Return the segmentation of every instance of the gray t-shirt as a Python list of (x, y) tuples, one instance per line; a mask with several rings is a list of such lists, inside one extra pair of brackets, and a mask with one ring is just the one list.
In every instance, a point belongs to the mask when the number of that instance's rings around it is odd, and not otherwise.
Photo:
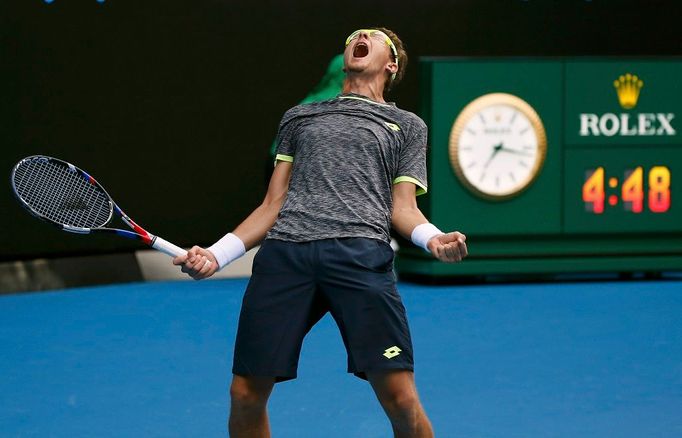
[(297, 242), (346, 237), (363, 237), (390, 241), (392, 202), (392, 185), (404, 180), (416, 184), (418, 194), (425, 193), (427, 188), (426, 167), (427, 128), (424, 122), (413, 113), (399, 109), (393, 104), (382, 104), (356, 94), (345, 94), (327, 101), (296, 106), (286, 112), (280, 124), (278, 138), (277, 159), (293, 163), (287, 196), (276, 221), (266, 238)]

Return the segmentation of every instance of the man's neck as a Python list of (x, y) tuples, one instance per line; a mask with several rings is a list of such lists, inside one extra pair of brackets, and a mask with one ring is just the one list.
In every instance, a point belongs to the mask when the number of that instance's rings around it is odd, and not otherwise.
[(385, 103), (383, 96), (384, 81), (380, 78), (375, 78), (375, 80), (368, 80), (365, 78), (348, 75), (344, 81), (343, 86), (342, 93), (352, 93), (364, 96), (374, 101), (381, 103)]

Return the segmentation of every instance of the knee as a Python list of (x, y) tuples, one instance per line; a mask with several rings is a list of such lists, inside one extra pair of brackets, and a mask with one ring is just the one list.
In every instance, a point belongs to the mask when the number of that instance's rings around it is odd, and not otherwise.
[(243, 411), (260, 410), (264, 408), (267, 403), (270, 391), (262, 388), (255, 387), (255, 386), (243, 381), (233, 381), (230, 388), (230, 394), (232, 407)]
[(406, 417), (410, 417), (421, 409), (421, 405), (418, 397), (415, 391), (407, 390), (405, 391), (399, 391), (391, 393), (384, 400), (384, 405), (390, 416)]

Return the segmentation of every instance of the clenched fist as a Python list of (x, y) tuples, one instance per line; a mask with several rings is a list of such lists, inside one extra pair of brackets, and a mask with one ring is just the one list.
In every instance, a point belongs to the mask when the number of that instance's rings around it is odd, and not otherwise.
[(461, 261), (468, 253), (466, 243), (466, 236), (459, 232), (451, 232), (432, 237), (427, 243), (428, 248), (434, 257), (441, 261), (451, 263)]

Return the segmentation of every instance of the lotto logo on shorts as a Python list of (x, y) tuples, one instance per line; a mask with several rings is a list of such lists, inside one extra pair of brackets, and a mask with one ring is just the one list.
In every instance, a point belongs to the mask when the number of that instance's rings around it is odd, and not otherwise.
[(402, 350), (398, 347), (396, 346), (392, 346), (385, 350), (384, 354), (383, 354), (386, 358), (390, 359), (399, 355)]

